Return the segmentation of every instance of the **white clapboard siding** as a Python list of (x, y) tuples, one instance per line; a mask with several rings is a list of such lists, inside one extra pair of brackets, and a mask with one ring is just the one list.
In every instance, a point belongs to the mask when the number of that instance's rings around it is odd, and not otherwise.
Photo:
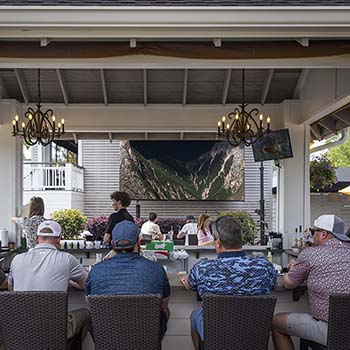
[(337, 193), (312, 193), (310, 197), (311, 216), (310, 219), (311, 225), (318, 216), (328, 214), (332, 214), (336, 215), (340, 217), (344, 220), (346, 229), (350, 228), (350, 196)]
[[(85, 170), (84, 174), (85, 192), (85, 214), (89, 217), (103, 214), (108, 215), (111, 211), (110, 193), (119, 189), (120, 142), (114, 140), (112, 144), (107, 140), (82, 140), (82, 164)], [(259, 208), (260, 190), (260, 163), (255, 163), (251, 147), (246, 147), (245, 152), (245, 201), (238, 201), (140, 201), (141, 209), (141, 217), (146, 217), (150, 211), (156, 211), (160, 217), (182, 217), (188, 214), (192, 214), (197, 216), (202, 213), (206, 212), (215, 218), (220, 211), (239, 210), (243, 209), (251, 213), (255, 220), (259, 220), (254, 211)], [(264, 162), (265, 205), (266, 217), (266, 222), (271, 223), (271, 196), (272, 162)], [(135, 216), (135, 202), (133, 201), (129, 209), (131, 214)]]

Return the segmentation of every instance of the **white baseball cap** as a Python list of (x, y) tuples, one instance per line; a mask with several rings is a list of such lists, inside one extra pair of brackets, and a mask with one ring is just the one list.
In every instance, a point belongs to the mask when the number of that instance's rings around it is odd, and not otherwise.
[[(61, 235), (61, 226), (57, 222), (50, 220), (46, 220), (39, 225), (37, 232), (37, 236), (43, 236), (60, 237)], [(48, 229), (52, 232), (41, 232), (45, 229)]]
[(337, 238), (342, 241), (350, 241), (349, 237), (345, 235), (344, 230), (345, 232), (345, 225), (344, 221), (340, 218), (334, 215), (320, 215), (314, 222), (314, 227), (317, 228), (325, 230), (330, 232)]

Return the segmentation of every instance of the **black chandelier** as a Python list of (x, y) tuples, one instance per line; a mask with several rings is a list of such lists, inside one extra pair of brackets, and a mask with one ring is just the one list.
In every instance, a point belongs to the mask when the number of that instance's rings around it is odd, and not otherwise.
[(45, 111), (41, 111), (41, 100), (40, 77), (40, 69), (38, 69), (38, 100), (35, 111), (32, 107), (28, 108), (24, 115), (26, 119), (26, 122), (22, 122), (20, 130), (19, 125), (19, 118), (17, 114), (12, 122), (13, 126), (12, 135), (22, 137), (27, 145), (31, 146), (38, 144), (45, 146), (49, 144), (56, 138), (58, 138), (65, 133), (64, 119), (62, 118), (56, 128), (56, 118), (51, 108)]
[[(245, 81), (245, 71), (243, 68), (242, 73), (242, 103), (226, 116), (223, 116), (221, 120), (218, 121), (218, 130), (217, 134), (218, 138), (226, 140), (234, 147), (241, 145), (250, 146), (259, 138), (270, 131), (270, 125), (271, 117), (266, 117), (267, 126), (264, 130), (263, 121), (264, 118), (257, 108), (247, 111), (246, 109), (248, 105), (245, 101), (245, 91), (244, 87)], [(255, 119), (259, 114), (259, 124)]]

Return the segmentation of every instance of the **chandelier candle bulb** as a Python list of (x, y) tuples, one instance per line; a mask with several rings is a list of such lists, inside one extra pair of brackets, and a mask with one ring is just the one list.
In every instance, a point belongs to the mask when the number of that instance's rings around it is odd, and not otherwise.
[(64, 134), (65, 130), (64, 122), (65, 124), (65, 122), (63, 118), (61, 119), (62, 129), (62, 134)]
[(16, 126), (16, 121), (14, 120), (12, 121), (13, 127), (13, 135), (15, 135), (16, 131), (15, 124)]
[(16, 126), (16, 130), (18, 133), (18, 122), (19, 118), (17, 114), (15, 117)]
[(218, 121), (218, 134), (220, 134), (221, 121)]
[(268, 115), (267, 120), (267, 128), (269, 131), (270, 127), (270, 123), (271, 119)]

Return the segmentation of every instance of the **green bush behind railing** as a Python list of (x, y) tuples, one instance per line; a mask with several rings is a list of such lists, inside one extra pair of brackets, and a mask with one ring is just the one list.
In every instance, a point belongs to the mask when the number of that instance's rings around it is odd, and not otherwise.
[(52, 219), (60, 224), (62, 228), (62, 239), (70, 240), (71, 239), (78, 239), (80, 234), (85, 228), (87, 220), (86, 216), (78, 210), (74, 209), (63, 209), (65, 210), (60, 210), (53, 213)]

